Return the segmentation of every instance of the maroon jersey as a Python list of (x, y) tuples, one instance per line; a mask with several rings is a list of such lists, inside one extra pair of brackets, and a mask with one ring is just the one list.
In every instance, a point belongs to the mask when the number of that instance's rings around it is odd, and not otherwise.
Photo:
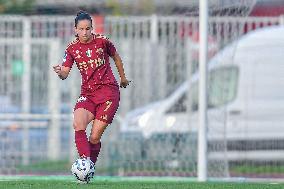
[(101, 85), (105, 85), (118, 86), (118, 84), (113, 74), (109, 61), (109, 56), (114, 56), (116, 52), (116, 49), (112, 43), (104, 36), (99, 34), (95, 34), (92, 41), (86, 44), (80, 42), (78, 38), (74, 40), (67, 46), (63, 60), (63, 66), (72, 68), (73, 63), (75, 62), (77, 66), (80, 71), (82, 77), (81, 94), (86, 95), (93, 94), (96, 90), (100, 88)]

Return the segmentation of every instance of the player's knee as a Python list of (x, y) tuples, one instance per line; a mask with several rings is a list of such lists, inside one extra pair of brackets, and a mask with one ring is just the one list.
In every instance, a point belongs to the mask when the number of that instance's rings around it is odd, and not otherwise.
[(91, 143), (96, 144), (100, 142), (100, 137), (95, 135), (91, 135), (89, 139)]
[(73, 127), (75, 131), (81, 130), (85, 130), (85, 126), (86, 127), (82, 122), (74, 121), (73, 123)]

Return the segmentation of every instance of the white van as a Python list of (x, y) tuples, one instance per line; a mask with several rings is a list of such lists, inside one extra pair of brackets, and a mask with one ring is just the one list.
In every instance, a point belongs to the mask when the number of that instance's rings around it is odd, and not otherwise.
[[(208, 135), (209, 139), (219, 139), (225, 137), (230, 140), (265, 140), (284, 139), (284, 26), (274, 26), (254, 31), (247, 34), (235, 42), (225, 48), (213, 58), (209, 63), (209, 74)], [(190, 133), (198, 131), (198, 89), (198, 75), (194, 75), (189, 82), (185, 82), (166, 99), (150, 104), (132, 111), (128, 113), (121, 127), (121, 133), (136, 132), (141, 132), (146, 138), (158, 133), (181, 133), (188, 132)], [(188, 91), (190, 91), (191, 98), (191, 102), (186, 101)], [(185, 110), (190, 107), (190, 114)]]

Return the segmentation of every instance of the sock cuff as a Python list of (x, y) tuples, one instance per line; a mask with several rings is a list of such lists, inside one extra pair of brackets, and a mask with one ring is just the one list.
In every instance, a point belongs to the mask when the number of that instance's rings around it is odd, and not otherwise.
[(74, 132), (76, 133), (74, 134), (86, 134), (86, 131), (84, 130), (79, 130)]

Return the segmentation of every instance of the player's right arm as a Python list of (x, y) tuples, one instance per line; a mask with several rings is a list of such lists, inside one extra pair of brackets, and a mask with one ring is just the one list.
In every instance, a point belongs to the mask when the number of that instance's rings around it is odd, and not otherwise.
[(56, 72), (59, 78), (63, 80), (67, 78), (71, 69), (71, 67), (67, 67), (60, 65), (56, 65), (54, 66), (53, 67), (54, 71)]
[(72, 56), (68, 51), (68, 48), (67, 48), (64, 55), (63, 60), (63, 61), (62, 65), (57, 65), (53, 66), (54, 71), (55, 71), (60, 79), (65, 80), (68, 76), (74, 62), (74, 58)]

